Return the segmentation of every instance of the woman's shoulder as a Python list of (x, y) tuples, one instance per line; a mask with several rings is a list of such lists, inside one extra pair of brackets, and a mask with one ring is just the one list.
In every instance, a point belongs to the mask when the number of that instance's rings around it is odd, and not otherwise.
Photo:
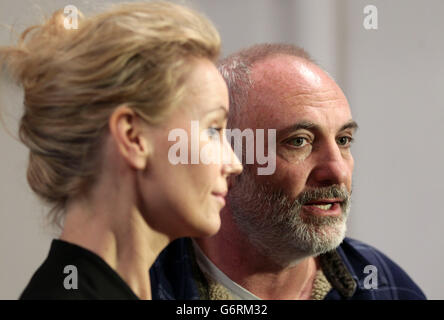
[(42, 264), (36, 271), (21, 295), (19, 299), (26, 300), (54, 300), (105, 299), (137, 299), (137, 297), (116, 272), (99, 257), (92, 252), (73, 244), (60, 240), (55, 239), (52, 243), (48, 256)]

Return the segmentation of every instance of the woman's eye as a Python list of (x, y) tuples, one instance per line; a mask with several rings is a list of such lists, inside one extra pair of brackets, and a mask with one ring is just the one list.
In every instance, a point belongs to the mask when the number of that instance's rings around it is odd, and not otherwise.
[(341, 146), (350, 146), (350, 144), (355, 140), (352, 137), (348, 136), (342, 136), (344, 137), (339, 137), (337, 140), (338, 144)]
[(292, 138), (288, 140), (287, 139), (287, 144), (289, 144), (293, 147), (295, 147), (299, 148), (303, 147), (307, 144), (309, 143), (307, 138), (303, 137), (294, 137), (296, 138)]
[(222, 128), (220, 127), (211, 127), (207, 129), (209, 136), (212, 137), (219, 136), (221, 131), (222, 131)]

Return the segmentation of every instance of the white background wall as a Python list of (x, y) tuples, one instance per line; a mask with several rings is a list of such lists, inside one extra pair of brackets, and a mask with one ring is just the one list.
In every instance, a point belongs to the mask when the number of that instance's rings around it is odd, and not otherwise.
[[(443, 139), (444, 105), (442, 96), (444, 81), (444, 18), (444, 1), (436, 0), (352, 0), (223, 0), (190, 0), (191, 5), (205, 13), (215, 23), (222, 35), (224, 55), (251, 44), (262, 42), (290, 42), (304, 47), (339, 83), (348, 97), (354, 117), (360, 127), (353, 150), (355, 161), (353, 204), (348, 235), (374, 245), (403, 267), (431, 299), (443, 299), (444, 279), (444, 262), (442, 229), (444, 225), (444, 212), (441, 200), (444, 177), (444, 150)], [(0, 128), (0, 299), (16, 299), (48, 252), (50, 240), (55, 234), (42, 226), (43, 216), (46, 211), (31, 192), (25, 178), (27, 150)], [(116, 1), (94, 0), (0, 0), (0, 23), (15, 25), (18, 30), (39, 20), (41, 12), (48, 13), (71, 3), (86, 13)], [(16, 134), (17, 122), (22, 111), (20, 90), (4, 83), (0, 93), (1, 103), (6, 111), (5, 119), (10, 131)], [(366, 30), (363, 26), (364, 15), (363, 8), (370, 3), (378, 8), (378, 30)], [(0, 28), (0, 44), (9, 44), (10, 34)]]

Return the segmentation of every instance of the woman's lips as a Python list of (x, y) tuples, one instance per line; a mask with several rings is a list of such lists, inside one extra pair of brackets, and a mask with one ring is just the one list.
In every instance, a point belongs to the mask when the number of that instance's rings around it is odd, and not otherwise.
[(222, 206), (225, 206), (226, 202), (225, 198), (226, 196), (226, 192), (219, 193), (213, 192), (212, 195), (216, 197), (218, 200), (219, 201), (221, 202)]

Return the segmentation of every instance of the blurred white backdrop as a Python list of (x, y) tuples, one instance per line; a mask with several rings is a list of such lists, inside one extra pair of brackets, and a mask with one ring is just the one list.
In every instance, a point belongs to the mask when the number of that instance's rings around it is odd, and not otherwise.
[[(353, 151), (355, 162), (353, 202), (348, 235), (373, 245), (389, 256), (409, 273), (430, 299), (443, 299), (444, 277), (441, 272), (444, 268), (444, 241), (441, 236), (444, 225), (444, 210), (440, 201), (443, 191), (444, 165), (444, 108), (442, 96), (444, 81), (444, 18), (444, 2), (439, 0), (368, 0), (190, 0), (184, 3), (204, 12), (215, 24), (222, 35), (224, 56), (244, 47), (260, 42), (289, 42), (305, 48), (319, 64), (329, 72), (343, 89), (349, 100), (354, 118), (360, 125)], [(57, 236), (42, 224), (46, 209), (32, 193), (26, 182), (27, 150), (1, 127), (0, 135), (0, 299), (16, 299), (48, 252), (51, 238)], [(0, 24), (13, 25), (19, 32), (26, 26), (39, 22), (42, 16), (71, 4), (87, 14), (92, 11), (97, 11), (118, 0), (0, 0)], [(0, 100), (8, 130), (17, 136), (17, 125), (22, 111), (20, 90), (7, 82), (2, 82)], [(366, 30), (363, 25), (365, 15), (363, 11), (367, 5), (375, 5), (378, 11), (378, 30)], [(11, 36), (7, 29), (0, 27), (0, 45), (11, 43)]]

